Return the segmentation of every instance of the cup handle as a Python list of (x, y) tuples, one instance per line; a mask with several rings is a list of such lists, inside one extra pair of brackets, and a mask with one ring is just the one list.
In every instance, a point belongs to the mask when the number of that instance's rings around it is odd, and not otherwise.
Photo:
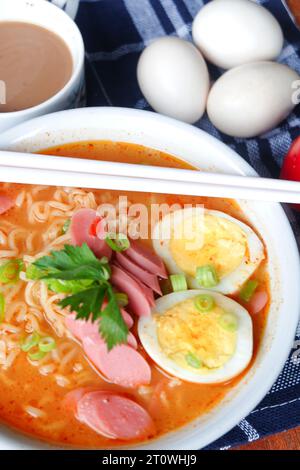
[(79, 6), (80, 0), (48, 0), (50, 1), (55, 5), (62, 9), (74, 20), (76, 16)]

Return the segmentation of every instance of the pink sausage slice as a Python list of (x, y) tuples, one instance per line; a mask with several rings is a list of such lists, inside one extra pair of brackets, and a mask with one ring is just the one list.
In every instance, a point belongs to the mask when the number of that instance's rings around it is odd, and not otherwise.
[(94, 225), (97, 220), (97, 214), (95, 210), (89, 209), (80, 209), (72, 215), (71, 226), (71, 230), (72, 244), (80, 246), (85, 242), (98, 258), (105, 256), (110, 259), (112, 252), (111, 248), (107, 244), (103, 239), (97, 238), (95, 230), (92, 230)]
[(267, 303), (269, 299), (268, 294), (265, 290), (263, 290), (255, 292), (248, 305), (248, 309), (251, 314), (256, 314), (260, 312), (265, 306)]
[(129, 258), (125, 254), (121, 253), (116, 253), (116, 259), (119, 265), (136, 278), (154, 291), (160, 295), (162, 295), (161, 289), (156, 275), (150, 273), (146, 271), (136, 264)]
[(151, 369), (147, 362), (140, 353), (128, 345), (120, 345), (116, 346), (110, 351), (108, 351), (106, 345), (98, 335), (94, 335), (83, 338), (83, 348), (86, 354), (93, 364), (113, 383), (126, 387), (135, 387), (140, 385), (149, 384), (151, 380)]
[(125, 309), (121, 309), (122, 316), (125, 323), (129, 329), (131, 329), (134, 323), (134, 321), (131, 316)]
[(146, 298), (150, 306), (153, 307), (155, 304), (155, 300), (153, 292), (153, 290), (144, 284), (135, 276), (131, 273), (130, 273), (125, 269), (116, 261), (113, 264), (137, 283), (140, 289)]
[(3, 214), (14, 206), (14, 202), (10, 197), (5, 194), (1, 193), (0, 196), (0, 215), (2, 215)]
[[(77, 319), (75, 314), (71, 312), (65, 319), (65, 323), (70, 332), (72, 333), (75, 338), (81, 341), (87, 336), (98, 335), (100, 339), (102, 339), (98, 328), (98, 324), (90, 320), (88, 321)], [(137, 349), (137, 341), (133, 334), (129, 332), (127, 341), (129, 345), (135, 349)], [(123, 312), (127, 314), (131, 321), (132, 321), (131, 317), (124, 311), (121, 311), (126, 324), (126, 317), (124, 318)]]
[(128, 256), (132, 261), (138, 265), (143, 269), (149, 272), (162, 278), (168, 278), (167, 272), (165, 267), (160, 257), (158, 257), (155, 253), (144, 246), (133, 240), (130, 240), (130, 246), (125, 252), (126, 256)]
[(146, 438), (155, 434), (155, 427), (152, 418), (144, 408), (130, 399), (110, 392), (102, 391), (93, 391), (85, 394), (79, 401), (77, 407), (77, 416), (78, 420), (85, 424), (98, 433), (110, 438), (115, 439), (128, 440)]
[(76, 389), (72, 390), (66, 394), (64, 398), (62, 403), (63, 407), (75, 413), (76, 415), (77, 411), (77, 406), (80, 399), (88, 392), (95, 391), (96, 389), (92, 387), (83, 387)]
[(117, 266), (113, 265), (112, 267), (111, 282), (119, 291), (127, 294), (129, 303), (129, 307), (132, 312), (138, 316), (149, 316), (151, 313), (151, 309), (147, 297), (136, 280), (135, 280), (122, 269)]

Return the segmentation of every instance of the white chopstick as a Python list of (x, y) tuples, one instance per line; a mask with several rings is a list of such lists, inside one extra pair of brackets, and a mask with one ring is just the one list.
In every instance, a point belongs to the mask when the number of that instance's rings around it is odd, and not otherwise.
[(300, 183), (296, 182), (266, 178), (240, 176), (179, 169), (92, 160), (23, 153), (0, 151), (0, 181), (9, 182), (91, 188), (173, 194), (216, 197), (279, 202), (300, 203)]

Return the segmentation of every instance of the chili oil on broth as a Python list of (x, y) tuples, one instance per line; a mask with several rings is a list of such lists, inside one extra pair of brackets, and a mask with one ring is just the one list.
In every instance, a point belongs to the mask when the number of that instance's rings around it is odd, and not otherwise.
[[(63, 445), (94, 448), (120, 446), (122, 441), (106, 439), (77, 421), (72, 410), (66, 407), (63, 400), (66, 394), (73, 389), (86, 386), (117, 391), (135, 400), (148, 410), (155, 422), (158, 436), (186, 424), (215, 406), (238, 381), (239, 377), (226, 384), (203, 385), (188, 383), (167, 376), (147, 357), (152, 369), (152, 380), (150, 386), (140, 386), (137, 390), (127, 389), (107, 383), (94, 370), (86, 360), (80, 346), (66, 336), (63, 326), (63, 312), (56, 305), (59, 295), (48, 292), (39, 280), (30, 283), (21, 281), (11, 287), (3, 287), (7, 303), (5, 322), (0, 325), (0, 417), (3, 422), (24, 433), (46, 441)], [(116, 203), (118, 195), (127, 195), (130, 203), (145, 202), (188, 203), (202, 203), (208, 208), (220, 210), (245, 221), (244, 217), (236, 203), (230, 200), (138, 193), (46, 187), (3, 183), (0, 188), (16, 200), (16, 206), (0, 217), (0, 258), (25, 257), (26, 263), (53, 249), (59, 249), (71, 240), (69, 234), (62, 235), (63, 224), (79, 207), (89, 207), (94, 209), (102, 202)], [(102, 142), (72, 144), (48, 150), (44, 153), (138, 163), (190, 168), (190, 166), (166, 154), (131, 144)], [(30, 362), (26, 354), (19, 349), (20, 340), (32, 331), (37, 329), (44, 335), (50, 335), (56, 339), (57, 348), (40, 361)], [(254, 317), (254, 358), (262, 335), (268, 308)], [(262, 284), (268, 286), (268, 278), (263, 264), (254, 275)], [(140, 345), (138, 350), (146, 356)], [(3, 345), (4, 338), (8, 344)], [(8, 334), (2, 334), (9, 329)]]

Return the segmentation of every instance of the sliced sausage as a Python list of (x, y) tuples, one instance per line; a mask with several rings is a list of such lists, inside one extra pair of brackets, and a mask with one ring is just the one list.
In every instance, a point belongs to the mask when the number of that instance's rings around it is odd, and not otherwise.
[(116, 346), (110, 351), (107, 350), (107, 346), (99, 336), (98, 334), (84, 338), (82, 342), (84, 351), (92, 363), (113, 383), (126, 387), (135, 387), (139, 385), (149, 384), (151, 379), (151, 370), (149, 365), (142, 355), (130, 346), (128, 345), (120, 345)]
[(77, 407), (78, 403), (83, 396), (88, 392), (94, 391), (97, 389), (94, 387), (80, 387), (82, 388), (74, 389), (67, 393), (63, 399), (62, 403), (63, 407), (75, 413), (76, 417), (77, 415)]
[[(71, 230), (72, 244), (80, 246), (85, 242), (98, 258), (105, 256), (110, 259), (112, 252), (111, 248), (109, 247), (104, 239), (100, 239), (96, 234), (99, 224), (101, 225), (101, 219), (97, 215), (96, 211), (91, 209), (80, 209), (72, 215), (71, 226)], [(95, 229), (95, 222), (97, 226)]]
[(86, 336), (95, 334), (98, 332), (98, 328), (97, 324), (92, 322), (93, 321), (88, 321), (77, 319), (76, 318), (76, 314), (74, 313), (70, 313), (72, 314), (68, 314), (65, 318), (65, 323), (68, 329), (72, 334), (75, 338), (81, 341)]
[[(65, 318), (65, 323), (67, 327), (76, 339), (82, 341), (85, 337), (93, 335), (98, 335), (102, 340), (99, 330), (98, 323), (96, 322), (81, 320), (76, 318), (76, 314), (72, 313)], [(127, 340), (128, 344), (135, 349), (137, 349), (137, 341), (133, 334), (129, 332)], [(125, 322), (126, 324), (127, 317), (124, 318), (124, 313), (126, 313), (133, 324), (133, 322), (131, 317), (125, 311), (121, 310)]]
[(144, 408), (132, 400), (123, 396), (111, 392), (101, 391), (95, 391), (84, 394), (77, 404), (77, 416), (78, 420), (85, 424), (101, 435), (114, 439), (129, 440), (145, 438), (155, 435), (155, 427), (152, 418)]
[(14, 202), (10, 197), (5, 194), (1, 193), (3, 194), (0, 194), (0, 215), (4, 214), (7, 211), (14, 206)]
[(159, 257), (152, 251), (141, 244), (133, 240), (130, 240), (130, 246), (125, 252), (126, 256), (128, 256), (132, 261), (138, 265), (143, 269), (162, 278), (167, 278), (168, 276), (164, 265), (160, 257)]
[(119, 267), (115, 265), (112, 266), (111, 280), (112, 284), (118, 289), (118, 291), (126, 293), (128, 297), (129, 305), (130, 310), (135, 314), (139, 316), (149, 316), (151, 313), (151, 309), (148, 301), (146, 296), (138, 282), (131, 277), (128, 273)]
[(121, 309), (122, 316), (125, 323), (129, 329), (131, 329), (134, 323), (134, 321), (131, 316), (125, 309)]
[(143, 283), (135, 276), (131, 273), (130, 273), (125, 269), (115, 260), (113, 265), (117, 267), (125, 273), (137, 283), (147, 300), (150, 306), (153, 307), (155, 304), (155, 300), (153, 290), (148, 287)]
[(123, 253), (116, 253), (116, 259), (119, 265), (136, 278), (154, 291), (160, 295), (162, 295), (161, 289), (158, 280), (157, 276), (146, 271), (135, 263)]
[(264, 290), (262, 290), (254, 293), (254, 294), (249, 302), (247, 307), (250, 313), (252, 314), (256, 314), (260, 312), (266, 305), (269, 299), (268, 293)]

